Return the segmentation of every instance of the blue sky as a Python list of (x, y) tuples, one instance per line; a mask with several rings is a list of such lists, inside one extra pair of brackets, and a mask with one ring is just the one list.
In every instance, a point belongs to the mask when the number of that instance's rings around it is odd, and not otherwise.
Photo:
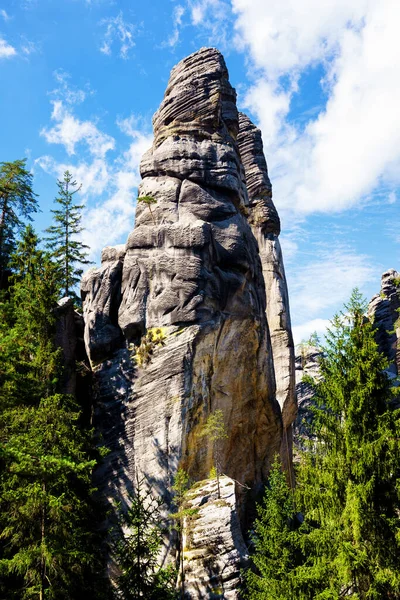
[(400, 7), (398, 0), (300, 0), (155, 0), (146, 3), (123, 0), (0, 0), (0, 162), (25, 157), (34, 173), (34, 189), (40, 196), (41, 213), (35, 221), (39, 232), (48, 225), (58, 176), (68, 167), (82, 185), (81, 199), (85, 204), (85, 241), (91, 246), (93, 259), (97, 261), (102, 246), (124, 242), (134, 223), (136, 190), (139, 180), (138, 167), (141, 155), (152, 144), (151, 119), (163, 96), (171, 68), (183, 57), (205, 45), (217, 46), (225, 55), (231, 80), (238, 93), (238, 103), (262, 129), (275, 202), (282, 219), (282, 241), (296, 341), (300, 341), (315, 329), (321, 331), (357, 285), (368, 298), (379, 291), (381, 273), (389, 268), (400, 268), (400, 38), (398, 34)]

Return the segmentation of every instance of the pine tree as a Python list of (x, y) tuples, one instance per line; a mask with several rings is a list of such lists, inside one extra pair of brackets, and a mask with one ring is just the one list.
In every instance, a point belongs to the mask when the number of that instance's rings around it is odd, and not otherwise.
[(336, 595), (326, 595), (326, 582), (332, 569), (327, 551), (318, 557), (317, 547), (321, 542), (321, 537), (317, 531), (304, 522), (300, 515), (295, 514), (293, 492), (288, 485), (278, 456), (272, 466), (262, 504), (257, 505), (257, 515), (252, 536), (254, 547), (252, 558), (252, 569), (245, 572), (246, 596), (249, 600), (310, 600), (320, 598), (334, 598)]
[(38, 211), (36, 196), (32, 189), (32, 174), (26, 170), (26, 159), (9, 162), (4, 162), (0, 163), (0, 289), (4, 288), (6, 283), (5, 279), (6, 271), (11, 254), (15, 247), (15, 235), (22, 227), (25, 219), (31, 220), (31, 214)]
[(79, 283), (83, 270), (75, 266), (78, 264), (86, 265), (91, 263), (87, 258), (87, 251), (88, 247), (75, 237), (84, 230), (81, 226), (81, 213), (83, 205), (74, 204), (74, 196), (82, 188), (74, 181), (70, 171), (65, 171), (63, 180), (58, 180), (59, 196), (55, 198), (55, 203), (61, 207), (52, 211), (54, 223), (45, 231), (48, 233), (47, 240), (47, 246), (51, 251), (53, 257), (59, 261), (60, 271), (60, 279), (65, 296), (71, 296), (78, 300), (74, 287)]
[(331, 538), (332, 573), (336, 573), (340, 584), (338, 597), (348, 596), (362, 600), (369, 599), (400, 598), (400, 495), (399, 476), (400, 454), (400, 430), (399, 411), (390, 406), (394, 391), (385, 372), (389, 362), (378, 350), (374, 337), (373, 326), (364, 315), (366, 304), (356, 289), (344, 311), (334, 317), (331, 328), (328, 332), (321, 362), (321, 379), (315, 384), (315, 404), (313, 424), (313, 440), (308, 451), (304, 453), (298, 475), (298, 493), (305, 519), (314, 524), (322, 539)]
[(178, 534), (178, 539), (179, 545), (178, 550), (179, 552), (180, 578), (181, 598), (184, 598), (185, 590), (184, 554), (183, 539), (183, 528), (185, 517), (192, 516), (189, 514), (193, 509), (188, 510), (185, 506), (185, 497), (189, 487), (189, 477), (185, 470), (181, 468), (179, 468), (176, 474), (172, 488), (174, 495), (174, 503), (176, 507), (176, 511), (171, 515), (175, 521), (175, 528)]
[(58, 395), (41, 400), (39, 407), (26, 406), (4, 411), (1, 418), (2, 459), (8, 474), (1, 480), (1, 532), (0, 537), (5, 544), (4, 556), (0, 561), (1, 573), (18, 575), (23, 581), (22, 599), (35, 597), (41, 599), (78, 598), (75, 590), (78, 577), (85, 573), (85, 568), (93, 557), (88, 545), (89, 513), (86, 501), (91, 492), (91, 473), (96, 461), (88, 460), (86, 451), (88, 443), (76, 424), (80, 413), (69, 398)]
[(120, 572), (117, 582), (117, 590), (116, 597), (125, 600), (172, 600), (176, 598), (175, 582), (176, 578), (176, 570), (172, 567), (161, 568), (158, 563), (159, 555), (163, 541), (163, 534), (165, 529), (161, 512), (162, 500), (154, 497), (145, 480), (137, 478), (135, 494), (128, 499), (128, 507), (126, 511), (120, 511), (119, 528), (114, 531), (114, 538), (112, 546), (112, 552), (114, 560)]
[(0, 303), (0, 410), (23, 403), (38, 404), (42, 397), (56, 392), (61, 368), (61, 351), (54, 347), (53, 337), (55, 332), (55, 308), (59, 294), (58, 270), (47, 253), (38, 249), (39, 240), (29, 225), (24, 232), (14, 254), (11, 259), (13, 274), (11, 278), (10, 299)]
[(59, 295), (58, 271), (48, 254), (37, 248), (38, 239), (28, 226), (12, 258), (13, 274), (9, 300), (0, 304), (0, 390), (0, 588), (8, 599), (24, 600), (29, 598), (77, 600), (83, 596), (95, 600), (108, 596), (107, 586), (102, 576), (101, 553), (97, 550), (101, 543), (94, 531), (97, 521), (90, 475), (98, 459), (89, 432), (85, 432), (80, 425), (81, 413), (71, 398), (58, 394), (61, 369), (61, 351), (54, 346), (55, 312)]

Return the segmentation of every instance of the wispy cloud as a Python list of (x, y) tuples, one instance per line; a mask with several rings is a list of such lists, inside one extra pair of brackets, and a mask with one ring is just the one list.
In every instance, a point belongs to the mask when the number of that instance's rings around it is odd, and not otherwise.
[(69, 155), (75, 154), (75, 146), (83, 141), (93, 156), (104, 157), (108, 151), (114, 149), (115, 145), (115, 140), (110, 136), (100, 131), (94, 122), (88, 120), (82, 121), (74, 116), (70, 109), (65, 106), (62, 100), (57, 100), (52, 102), (53, 108), (51, 119), (57, 123), (52, 128), (45, 128), (41, 130), (40, 134), (45, 137), (46, 141), (51, 143), (64, 145)]
[(306, 322), (301, 325), (292, 327), (292, 331), (295, 345), (299, 344), (303, 341), (309, 339), (312, 333), (316, 332), (321, 339), (324, 336), (328, 327), (329, 327), (330, 321), (327, 319), (316, 318)]
[(21, 46), (21, 53), (27, 57), (34, 53), (38, 52), (38, 45), (30, 40), (24, 39)]
[(0, 10), (0, 15), (6, 22), (10, 20), (11, 18), (6, 11), (7, 10), (1, 9)]
[(92, 95), (94, 93), (89, 84), (87, 83), (84, 90), (79, 88), (71, 83), (71, 78), (70, 74), (62, 69), (58, 69), (52, 73), (58, 86), (48, 94), (59, 100), (63, 100), (69, 104), (80, 104), (85, 100), (88, 94)]
[(10, 58), (16, 55), (17, 53), (16, 49), (11, 45), (3, 38), (0, 37), (0, 59), (5, 59)]
[(198, 27), (200, 31), (204, 31), (207, 39), (207, 43), (216, 45), (227, 54), (232, 46), (232, 37), (229, 31), (229, 27), (232, 21), (232, 16), (231, 3), (226, 0), (186, 0), (190, 15), (192, 25)]
[(348, 300), (354, 287), (364, 288), (366, 284), (376, 280), (376, 273), (380, 271), (379, 266), (375, 265), (370, 256), (357, 254), (354, 250), (346, 246), (337, 245), (332, 248), (318, 251), (319, 258), (303, 261), (299, 255), (295, 269), (289, 270), (289, 288), (291, 312), (296, 315), (296, 320), (299, 324), (320, 318), (325, 311), (329, 314), (339, 306)]
[(122, 149), (117, 147), (115, 139), (107, 133), (101, 130), (98, 123), (92, 120), (81, 119), (75, 114), (79, 106), (85, 99), (85, 95), (79, 94), (79, 89), (73, 86), (64, 72), (56, 71), (55, 76), (58, 86), (52, 93), (58, 92), (61, 97), (51, 101), (53, 108), (50, 119), (56, 124), (43, 129), (41, 133), (48, 143), (63, 145), (67, 155), (67, 160), (56, 160), (50, 153), (35, 159), (35, 165), (54, 177), (61, 178), (66, 170), (70, 171), (78, 182), (82, 184), (82, 197), (85, 208), (83, 216), (84, 231), (81, 236), (83, 240), (91, 249), (91, 258), (97, 261), (102, 247), (121, 241), (133, 227), (136, 204), (136, 189), (140, 181), (139, 166), (142, 155), (151, 146), (152, 136), (149, 132), (148, 125), (133, 116), (116, 120), (120, 130), (127, 138), (128, 143)]
[(174, 7), (173, 14), (173, 29), (171, 34), (166, 41), (162, 43), (162, 47), (170, 47), (172, 48), (176, 46), (179, 40), (180, 35), (180, 31), (182, 24), (183, 15), (185, 14), (185, 9), (182, 5), (178, 5)]
[(129, 51), (135, 46), (134, 35), (135, 28), (133, 24), (124, 20), (122, 12), (120, 12), (116, 17), (108, 18), (101, 21), (100, 25), (106, 28), (103, 42), (100, 48), (101, 52), (107, 55), (111, 55), (113, 45), (119, 45), (119, 54), (124, 59), (128, 59)]

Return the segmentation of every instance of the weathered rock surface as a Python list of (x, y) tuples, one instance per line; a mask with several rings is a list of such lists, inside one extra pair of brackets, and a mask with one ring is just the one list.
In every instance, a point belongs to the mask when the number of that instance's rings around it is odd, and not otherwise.
[[(266, 480), (271, 460), (282, 444), (284, 426), (287, 432), (295, 415), (293, 354), (285, 277), (278, 239), (279, 219), (273, 206), (260, 133), (239, 114), (223, 57), (217, 50), (205, 48), (186, 58), (173, 69), (164, 99), (154, 118), (154, 144), (142, 159), (139, 195), (156, 199), (150, 207), (138, 202), (135, 226), (124, 248), (104, 249), (101, 268), (89, 270), (82, 282), (86, 348), (91, 361), (97, 392), (97, 423), (111, 452), (98, 476), (102, 490), (110, 497), (124, 496), (132, 488), (136, 472), (146, 475), (156, 491), (169, 501), (171, 485), (179, 465), (196, 481), (206, 479), (213, 463), (212, 441), (200, 435), (208, 415), (217, 409), (222, 410), (228, 437), (221, 442), (221, 471), (252, 490), (247, 494), (237, 485), (235, 504), (229, 500), (229, 520), (239, 519), (244, 526), (248, 515), (245, 507)], [(234, 539), (239, 529), (235, 526), (231, 533)]]
[(320, 375), (319, 360), (321, 356), (321, 351), (317, 348), (313, 346), (304, 346), (300, 355), (296, 355), (295, 362), (296, 392), (298, 408), (297, 416), (293, 426), (294, 451), (304, 449), (304, 442), (310, 438), (309, 424), (311, 420), (312, 416), (311, 408), (313, 404), (313, 389), (307, 381), (304, 381), (304, 377), (308, 376), (317, 381)]
[(186, 519), (185, 528), (185, 534), (183, 538), (185, 589), (187, 596), (193, 599), (200, 600), (206, 598), (224, 598), (228, 600), (236, 600), (240, 599), (241, 575), (241, 570), (246, 567), (248, 560), (248, 551), (243, 539), (236, 507), (235, 484), (229, 477), (220, 477), (220, 498), (218, 498), (216, 479), (206, 481), (203, 485), (190, 491), (188, 495), (188, 506), (199, 511), (194, 516)]
[(376, 338), (380, 351), (384, 353), (388, 358), (390, 362), (389, 373), (394, 377), (400, 374), (400, 326), (399, 322), (400, 296), (400, 273), (391, 269), (382, 274), (380, 294), (375, 295), (371, 300), (368, 307), (368, 314), (373, 320), (376, 327)]
[(276, 396), (281, 408), (284, 430), (281, 452), (282, 461), (288, 465), (291, 463), (292, 427), (297, 411), (295, 388), (294, 344), (291, 329), (288, 292), (282, 254), (278, 237), (280, 232), (280, 220), (272, 199), (272, 189), (268, 174), (267, 165), (263, 151), (261, 133), (245, 114), (239, 112), (239, 123), (238, 146), (244, 169), (249, 201), (249, 221), (254, 235), (258, 243), (266, 291), (266, 313), (270, 333), (276, 383)]

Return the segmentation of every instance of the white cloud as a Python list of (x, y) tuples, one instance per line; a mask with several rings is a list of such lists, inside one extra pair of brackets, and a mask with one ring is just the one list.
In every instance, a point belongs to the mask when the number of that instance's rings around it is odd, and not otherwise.
[(64, 145), (69, 155), (75, 154), (75, 146), (82, 142), (86, 144), (91, 154), (98, 157), (104, 157), (107, 152), (115, 148), (115, 140), (110, 136), (100, 131), (94, 122), (90, 121), (82, 121), (76, 118), (68, 108), (64, 105), (62, 100), (56, 100), (52, 102), (53, 108), (51, 119), (57, 123), (52, 128), (48, 129), (44, 128), (40, 133), (44, 136), (47, 142)]
[(5, 58), (11, 58), (11, 57), (16, 55), (17, 54), (16, 49), (5, 40), (4, 39), (0, 37), (0, 59)]
[(11, 18), (8, 14), (4, 9), (0, 9), (0, 15), (6, 22), (10, 20)]
[(116, 17), (104, 19), (99, 23), (103, 26), (106, 26), (106, 30), (103, 42), (100, 51), (107, 55), (112, 55), (112, 47), (115, 41), (120, 44), (120, 56), (127, 60), (129, 52), (135, 45), (133, 36), (134, 32), (134, 24), (124, 21), (121, 11)]
[(25, 39), (22, 44), (21, 49), (22, 53), (26, 56), (28, 56), (38, 51), (38, 46), (33, 42), (26, 39)]
[[(98, 260), (100, 252), (104, 246), (120, 242), (133, 228), (135, 211), (136, 189), (140, 181), (139, 165), (143, 153), (151, 146), (152, 137), (139, 119), (132, 117), (118, 120), (117, 125), (124, 134), (130, 138), (130, 142), (126, 150), (120, 150), (116, 158), (109, 156), (108, 151), (115, 149), (115, 139), (99, 129), (98, 125), (92, 121), (79, 119), (75, 114), (75, 107), (85, 99), (85, 93), (71, 86), (67, 76), (64, 72), (57, 72), (55, 76), (59, 87), (51, 93), (62, 98), (52, 101), (53, 108), (51, 118), (56, 124), (52, 127), (43, 129), (41, 133), (49, 143), (62, 144), (71, 158), (67, 161), (57, 161), (50, 155), (41, 156), (35, 160), (35, 165), (60, 180), (67, 169), (81, 186), (82, 201), (85, 205), (82, 223), (84, 227), (81, 238), (90, 248), (90, 259)], [(79, 144), (79, 161), (72, 159)]]
[(58, 69), (53, 72), (53, 75), (58, 85), (58, 87), (48, 93), (57, 99), (61, 99), (70, 104), (79, 104), (85, 101), (88, 94), (93, 94), (94, 92), (90, 88), (89, 84), (86, 83), (85, 90), (80, 89), (70, 83), (71, 75), (62, 69)]
[(86, 197), (102, 194), (106, 190), (110, 175), (109, 169), (107, 164), (103, 159), (99, 158), (94, 159), (93, 162), (81, 162), (77, 164), (60, 162), (56, 162), (52, 156), (44, 155), (35, 160), (35, 165), (39, 166), (47, 173), (61, 180), (66, 170), (70, 171), (75, 179), (82, 185), (82, 194)]
[(299, 344), (304, 340), (308, 340), (313, 333), (317, 331), (318, 337), (322, 338), (325, 334), (327, 328), (329, 327), (330, 321), (327, 319), (316, 318), (306, 322), (300, 325), (292, 327), (292, 330), (295, 346)]
[[(339, 211), (360, 202), (384, 183), (400, 184), (400, 80), (398, 73), (400, 62), (400, 42), (397, 25), (400, 21), (400, 5), (397, 0), (364, 0), (325, 2), (318, 0), (283, 0), (277, 3), (270, 0), (231, 0), (236, 17), (236, 45), (249, 53), (253, 70), (250, 74), (255, 80), (244, 99), (244, 103), (257, 117), (263, 132), (277, 207), (305, 214), (318, 211)], [(301, 89), (301, 75), (317, 64), (322, 65), (326, 75), (321, 83), (327, 96), (326, 104), (316, 117), (302, 127), (289, 121), (290, 102)]]
[(391, 191), (388, 196), (388, 204), (392, 204), (396, 203), (397, 197), (396, 198), (396, 193), (393, 191)]
[(208, 44), (216, 45), (227, 53), (232, 45), (232, 37), (229, 28), (232, 16), (230, 3), (226, 0), (186, 0), (189, 10), (192, 25), (196, 26), (207, 32), (207, 38)]
[(167, 41), (162, 44), (163, 47), (167, 46), (171, 47), (175, 47), (179, 40), (180, 33), (180, 29), (182, 24), (182, 19), (185, 12), (185, 8), (181, 5), (177, 5), (174, 9), (173, 14), (173, 30)]
[(330, 249), (318, 252), (319, 259), (301, 262), (301, 256), (298, 257), (295, 268), (288, 272), (291, 313), (296, 316), (296, 322), (300, 324), (320, 317), (323, 310), (330, 314), (350, 298), (353, 288), (357, 287), (361, 289), (368, 283), (374, 281), (379, 270), (372, 262), (370, 257), (357, 254), (349, 248), (337, 246)]

